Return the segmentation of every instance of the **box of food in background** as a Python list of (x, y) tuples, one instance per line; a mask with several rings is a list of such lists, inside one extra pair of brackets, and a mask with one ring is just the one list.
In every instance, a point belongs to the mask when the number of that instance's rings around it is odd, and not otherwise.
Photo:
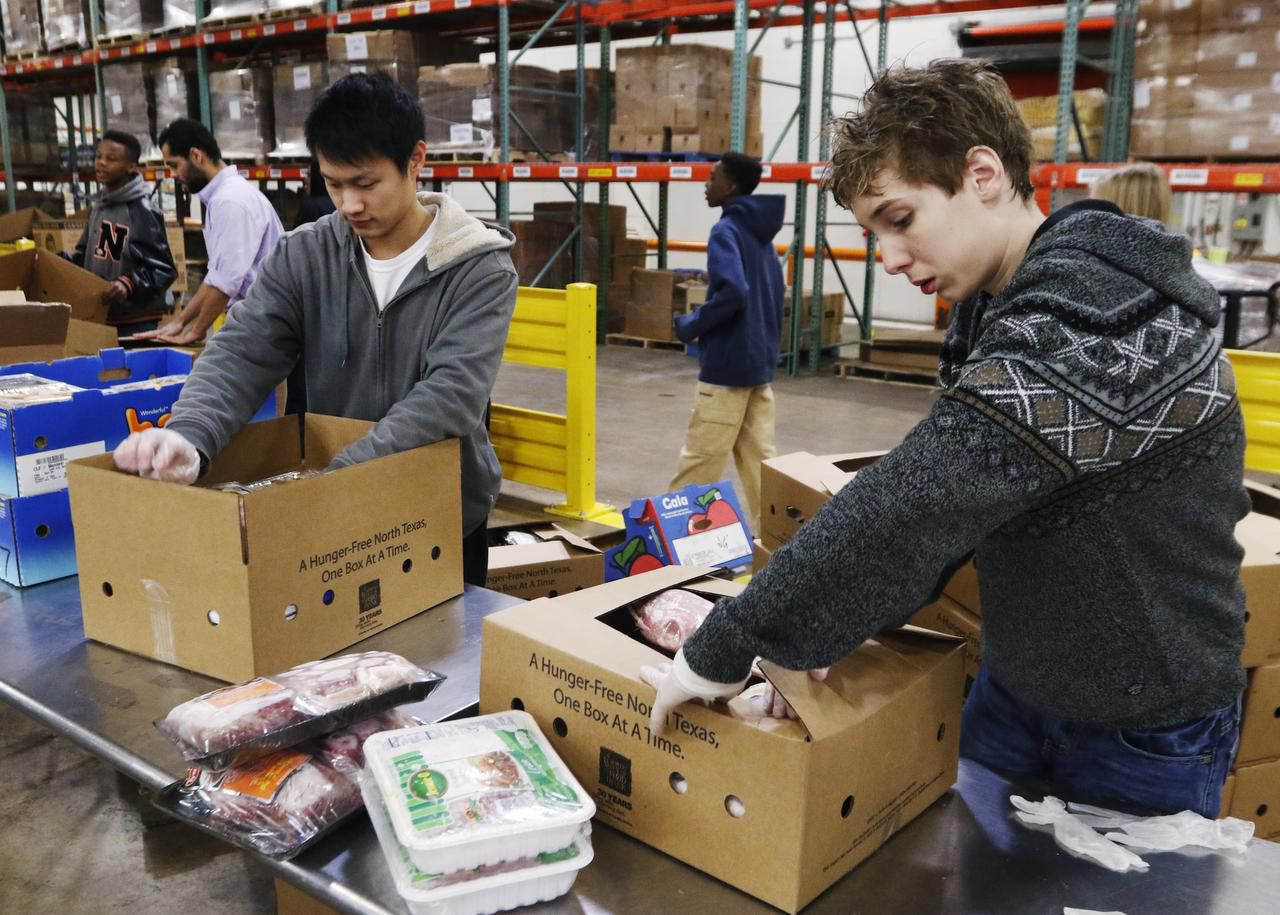
[(76, 217), (60, 220), (38, 221), (32, 226), (32, 237), (38, 248), (56, 255), (62, 252), (73, 252), (87, 225), (88, 214), (84, 213)]
[(1232, 773), (1231, 780), (1229, 815), (1252, 821), (1255, 825), (1255, 838), (1265, 839), (1273, 841), (1280, 839), (1280, 759), (1239, 767)]
[(659, 736), (648, 729), (653, 689), (639, 681), (639, 669), (667, 659), (637, 637), (629, 607), (670, 587), (688, 587), (713, 599), (742, 590), (732, 583), (699, 578), (705, 570), (669, 567), (645, 576), (522, 605), (490, 616), (484, 622), (480, 704), (482, 713), (521, 707), (534, 716), (568, 766), (596, 801), (599, 820), (785, 911), (796, 912), (868, 856), (951, 787), (957, 772), (963, 645), (958, 639), (917, 631), (890, 632), (868, 642), (834, 667), (824, 683), (765, 663), (764, 673), (799, 714), (799, 721), (749, 720), (732, 716), (724, 706), (684, 705), (669, 714), (666, 733)]
[(633, 576), (671, 565), (713, 566), (734, 569), (746, 565), (752, 558), (752, 537), (748, 519), (728, 480), (708, 485), (691, 484), (679, 491), (634, 501), (624, 515), (626, 536), (621, 544), (607, 551), (604, 558), (606, 581)]
[(1268, 760), (1280, 759), (1280, 665), (1270, 665), (1249, 671), (1248, 685), (1243, 698), (1243, 711), (1240, 744), (1235, 763), (1236, 767)]
[(66, 489), (25, 497), (9, 497), (0, 493), (0, 580), (20, 588), (76, 574), (74, 538)]
[(1255, 511), (1246, 516), (1236, 525), (1235, 536), (1245, 551), (1241, 568), (1241, 579), (1244, 585), (1246, 606), (1245, 642), (1241, 660), (1246, 669), (1280, 663), (1280, 520)]
[(1194, 35), (1199, 28), (1201, 16), (1201, 0), (1138, 0), (1137, 9), (1137, 25), (1140, 33), (1149, 33), (1153, 31)]
[(490, 544), (486, 585), (489, 589), (531, 600), (541, 597), (552, 597), (600, 584), (604, 581), (603, 555), (599, 547), (557, 525), (537, 522), (489, 527)]
[(680, 271), (648, 269), (633, 269), (630, 276), (631, 282), (625, 325), (627, 334), (653, 340), (675, 341), (674, 318), (689, 311), (692, 307), (703, 300), (706, 285), (698, 280), (686, 278)]
[(982, 663), (981, 632), (981, 619), (945, 595), (918, 611), (907, 621), (912, 625), (951, 635), (964, 640), (965, 644), (964, 661), (964, 691), (966, 695)]
[[(109, 454), (72, 463), (68, 471), (73, 519), (79, 534), (77, 549), (85, 633), (91, 639), (227, 681), (240, 681), (329, 655), (462, 592), (460, 469), (457, 441), (449, 440), (316, 475), (345, 447), (368, 433), (373, 423), (308, 414), (303, 421), (293, 416), (247, 425), (214, 460), (199, 486), (184, 487), (148, 480), (116, 470)], [(247, 485), (294, 472), (302, 477), (268, 485)]]

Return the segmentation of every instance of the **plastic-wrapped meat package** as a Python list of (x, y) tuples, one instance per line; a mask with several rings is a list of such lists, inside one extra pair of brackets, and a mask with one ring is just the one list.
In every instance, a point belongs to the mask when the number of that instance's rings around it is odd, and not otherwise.
[(686, 590), (669, 589), (632, 608), (632, 615), (640, 632), (647, 641), (658, 647), (674, 653), (680, 649), (684, 643), (700, 626), (715, 604)]
[(155, 800), (156, 806), (206, 831), (212, 832), (238, 845), (273, 857), (288, 858), (298, 853), (363, 805), (358, 779), (364, 761), (363, 742), (375, 733), (419, 725), (413, 717), (393, 709), (294, 748), (278, 751), (249, 763), (223, 770), (192, 768), (186, 780), (166, 787)]
[(445, 677), (425, 670), (389, 652), (364, 652), (303, 664), (276, 676), (255, 678), (247, 683), (210, 692), (173, 708), (156, 726), (177, 745), (184, 758), (206, 768), (217, 769), (243, 764), (272, 752), (330, 732), (399, 705), (423, 700)]

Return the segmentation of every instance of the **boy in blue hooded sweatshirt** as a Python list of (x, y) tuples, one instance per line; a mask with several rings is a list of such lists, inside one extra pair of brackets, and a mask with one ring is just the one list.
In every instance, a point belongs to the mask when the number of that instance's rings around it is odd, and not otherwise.
[(722, 479), (726, 459), (732, 451), (752, 524), (758, 523), (761, 463), (774, 455), (774, 401), (771, 384), (778, 357), (784, 286), (782, 271), (772, 243), (784, 220), (784, 198), (779, 195), (753, 195), (763, 173), (759, 160), (730, 151), (717, 162), (705, 187), (707, 205), (722, 208), (722, 217), (710, 233), (708, 248), (709, 288), (705, 302), (693, 313), (675, 317), (675, 331), (682, 342), (698, 342), (700, 367), (694, 407), (676, 475), (669, 486), (673, 491), (689, 484), (709, 484)]

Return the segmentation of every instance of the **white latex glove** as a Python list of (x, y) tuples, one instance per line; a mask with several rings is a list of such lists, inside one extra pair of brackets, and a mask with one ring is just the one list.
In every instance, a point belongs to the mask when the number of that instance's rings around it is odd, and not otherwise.
[(681, 651), (676, 654), (672, 664), (664, 664), (658, 667), (645, 666), (640, 669), (641, 680), (657, 690), (652, 707), (650, 725), (651, 732), (656, 735), (664, 733), (668, 715), (676, 707), (690, 700), (699, 699), (707, 702), (732, 698), (742, 691), (748, 679), (732, 684), (708, 680), (696, 674), (689, 667)]
[[(799, 716), (785, 699), (767, 679), (759, 669), (759, 658), (752, 669), (754, 674), (765, 680), (765, 688), (760, 699), (764, 712), (764, 717), (797, 720)], [(810, 677), (815, 681), (821, 682), (825, 680), (831, 668), (827, 668), (813, 669), (808, 671)]]
[(1112, 871), (1123, 873), (1133, 870), (1144, 871), (1149, 868), (1148, 863), (1128, 849), (1109, 840), (1067, 810), (1065, 805), (1058, 797), (1046, 796), (1042, 802), (1031, 802), (1014, 794), (1009, 800), (1018, 810), (1017, 817), (1026, 824), (1051, 826), (1057, 844), (1071, 854), (1095, 862)]
[(1186, 847), (1199, 847), (1216, 850), (1246, 851), (1254, 833), (1254, 823), (1231, 817), (1216, 820), (1210, 820), (1189, 810), (1170, 815), (1149, 817), (1138, 817), (1089, 805), (1070, 803), (1067, 808), (1086, 824), (1099, 829), (1112, 829), (1105, 835), (1110, 841), (1126, 846), (1159, 852), (1175, 850)]
[(148, 478), (185, 485), (193, 484), (199, 475), (200, 458), (196, 448), (178, 432), (166, 429), (151, 428), (132, 434), (115, 449), (114, 456), (115, 464), (119, 469)]

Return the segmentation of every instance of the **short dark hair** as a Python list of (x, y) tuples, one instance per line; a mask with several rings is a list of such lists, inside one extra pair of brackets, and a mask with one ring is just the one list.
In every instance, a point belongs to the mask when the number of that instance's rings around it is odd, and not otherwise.
[(316, 101), (305, 122), (305, 138), (310, 152), (335, 162), (350, 165), (381, 157), (390, 159), (402, 173), (407, 171), (414, 148), (426, 135), (424, 115), (417, 99), (384, 72), (354, 73), (340, 79), (324, 90)]
[(201, 122), (187, 118), (180, 118), (170, 123), (159, 135), (157, 142), (160, 147), (168, 145), (172, 154), (188, 158), (191, 149), (199, 149), (214, 162), (222, 162), (222, 153), (212, 133)]
[(850, 209), (855, 199), (875, 193), (875, 179), (881, 168), (893, 167), (905, 182), (935, 185), (951, 196), (961, 189), (969, 151), (976, 146), (987, 146), (999, 155), (1013, 189), (1024, 202), (1035, 194), (1029, 175), (1034, 153), (1030, 129), (1020, 114), (1005, 80), (989, 61), (978, 59), (938, 59), (921, 68), (895, 67), (885, 72), (863, 95), (859, 112), (834, 119), (828, 127), (832, 137), (832, 159), (826, 182), (838, 205)]
[(724, 170), (737, 188), (739, 193), (745, 195), (751, 194), (757, 187), (763, 174), (763, 170), (760, 160), (742, 153), (730, 151), (723, 154), (720, 160)]
[(100, 141), (110, 141), (121, 145), (130, 153), (133, 163), (138, 163), (141, 158), (141, 144), (135, 136), (127, 132), (115, 130), (106, 130), (101, 136)]

